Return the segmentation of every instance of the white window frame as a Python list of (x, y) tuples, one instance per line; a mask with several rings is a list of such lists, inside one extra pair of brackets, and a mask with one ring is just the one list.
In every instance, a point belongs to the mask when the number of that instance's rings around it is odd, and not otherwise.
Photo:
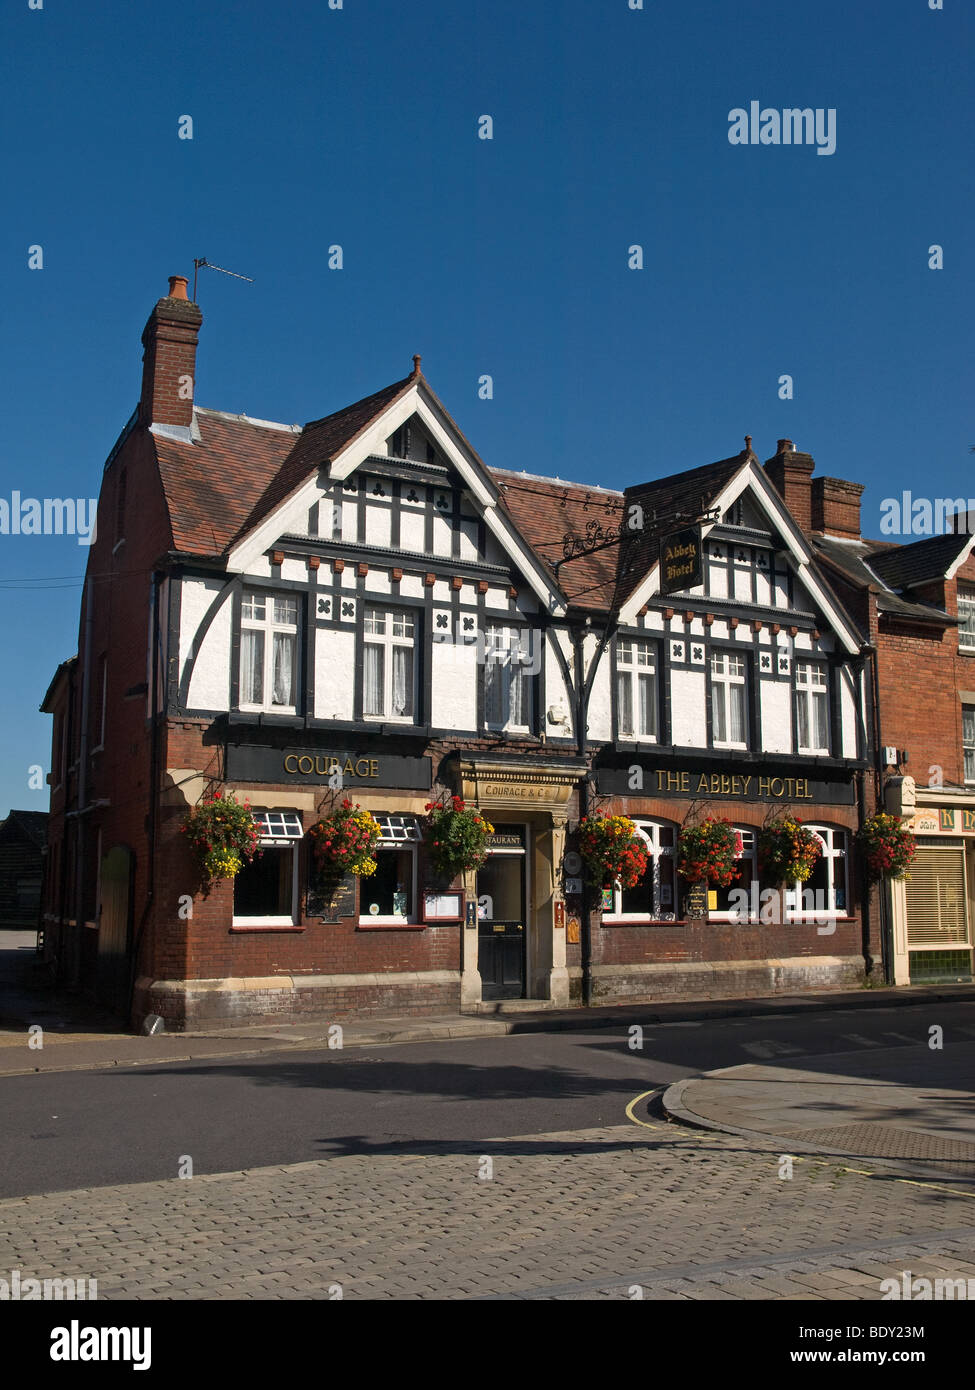
[[(814, 907), (808, 910), (798, 905), (802, 903), (802, 892), (808, 886), (797, 880), (785, 886), (785, 917), (787, 922), (797, 922), (811, 921), (818, 918), (833, 919), (850, 917), (850, 876), (849, 871), (851, 832), (843, 827), (837, 827), (804, 823), (804, 828), (815, 834), (821, 845), (824, 860), (834, 866), (830, 869), (827, 893), (827, 906), (821, 910)], [(836, 861), (841, 861), (843, 880), (842, 884), (845, 906), (841, 908), (836, 907)], [(837, 849), (835, 840), (836, 836), (845, 836), (845, 842), (842, 849)]]
[[(710, 669), (712, 700), (711, 716), (712, 732), (712, 746), (721, 748), (748, 749), (749, 702), (748, 681), (748, 664), (744, 655), (723, 650), (711, 652)], [(719, 739), (716, 735), (715, 700), (721, 698), (726, 732), (730, 733), (731, 723), (731, 712), (730, 689), (733, 685), (743, 690), (743, 721), (745, 736), (744, 741), (736, 741), (729, 738)], [(731, 670), (731, 663), (741, 664), (741, 672)], [(720, 661), (720, 669), (715, 668)]]
[(383, 836), (376, 847), (376, 854), (385, 851), (409, 852), (411, 856), (412, 884), (412, 912), (401, 914), (371, 914), (362, 910), (368, 893), (369, 876), (360, 879), (359, 892), (359, 924), (367, 926), (394, 926), (415, 925), (419, 919), (418, 886), (418, 858), (417, 849), (422, 835), (416, 816), (373, 812), (374, 819), (379, 823)]
[(963, 777), (966, 785), (972, 785), (975, 781), (975, 765), (973, 768), (973, 776), (968, 776), (968, 759), (966, 755), (971, 751), (973, 764), (975, 764), (975, 727), (968, 743), (966, 742), (965, 727), (965, 717), (966, 711), (971, 711), (973, 726), (975, 726), (975, 705), (962, 703), (962, 739), (963, 761)]
[[(735, 853), (735, 861), (747, 860), (751, 862), (752, 870), (751, 876), (747, 880), (740, 878), (729, 886), (729, 891), (744, 890), (748, 895), (748, 911), (746, 915), (734, 910), (708, 909), (708, 920), (719, 923), (733, 922), (744, 925), (760, 923), (761, 903), (761, 888), (759, 876), (757, 851), (758, 831), (755, 826), (733, 825), (732, 829), (740, 839), (741, 849)], [(758, 906), (758, 915), (752, 909), (752, 882), (759, 883)]]
[(292, 858), (291, 883), (291, 915), (274, 914), (240, 915), (234, 912), (232, 918), (232, 926), (293, 926), (298, 923), (299, 865), (299, 854), (298, 849), (303, 833), (300, 814), (296, 812), (285, 812), (254, 809), (252, 813), (259, 830), (267, 832), (259, 835), (259, 846), (266, 853), (290, 853)]
[[(240, 624), (241, 636), (238, 670), (238, 707), (243, 711), (287, 715), (294, 715), (297, 711), (297, 697), (300, 686), (300, 635), (301, 601), (296, 591), (280, 591), (257, 589), (245, 589), (242, 595)], [(294, 703), (287, 705), (273, 703), (274, 633), (294, 636), (294, 663), (293, 684), (296, 698)], [(260, 631), (264, 637), (263, 670), (263, 702), (245, 701), (243, 697), (244, 677), (244, 633)], [(295, 622), (279, 620), (275, 616), (276, 602), (287, 602), (295, 605)], [(246, 616), (246, 607), (253, 602), (263, 603), (266, 615), (262, 618)]]
[[(620, 740), (651, 743), (657, 743), (659, 739), (659, 695), (657, 646), (655, 642), (640, 637), (620, 636), (616, 640), (617, 704), (617, 734)], [(655, 728), (653, 732), (641, 732), (636, 729), (637, 716), (642, 707), (640, 696), (640, 680), (649, 678), (651, 686), (651, 712)], [(629, 689), (629, 705), (633, 727), (627, 733), (623, 726), (623, 706), (622, 691), (625, 683)]]
[[(617, 922), (676, 921), (679, 889), (676, 865), (676, 853), (679, 825), (668, 821), (634, 820), (637, 834), (646, 844), (651, 858), (653, 877), (653, 912), (625, 913), (622, 909), (623, 891), (618, 879), (613, 885), (613, 911), (603, 913), (603, 921), (610, 923)], [(674, 860), (673, 886), (673, 900), (669, 910), (663, 910), (660, 899), (660, 877), (658, 859), (668, 856)], [(660, 846), (660, 830), (672, 831), (673, 841), (672, 846)]]
[[(365, 713), (365, 653), (363, 653), (363, 719), (372, 722), (395, 723), (413, 726), (417, 721), (418, 691), (418, 630), (420, 619), (416, 609), (369, 603), (364, 608), (363, 647), (372, 646), (380, 648), (383, 653), (383, 684), (382, 697), (383, 711), (389, 712)], [(413, 651), (411, 700), (412, 710), (407, 714), (392, 713), (393, 668), (393, 652), (397, 647)], [(370, 630), (369, 624), (376, 622), (379, 617), (383, 622), (383, 631)], [(396, 624), (402, 624), (402, 632), (397, 633)]]
[[(959, 651), (975, 654), (975, 586), (970, 586), (959, 583), (957, 589), (957, 603), (959, 623), (958, 632)], [(965, 622), (962, 623), (963, 609)]]
[[(491, 621), (485, 625), (484, 663), (483, 668), (484, 727), (493, 732), (531, 733), (534, 694), (533, 671), (524, 671), (520, 668), (531, 662), (531, 642), (526, 652), (524, 638), (527, 627)], [(503, 722), (492, 721), (488, 715), (487, 671), (491, 666), (503, 668), (505, 679), (501, 688), (502, 713), (506, 716)], [(515, 674), (523, 683), (523, 701), (526, 708), (526, 720), (522, 723), (513, 723), (510, 717), (511, 689)]]
[[(816, 755), (829, 755), (829, 730), (830, 716), (828, 671), (825, 663), (808, 660), (797, 660), (795, 664), (795, 692), (796, 708), (795, 712), (796, 744), (797, 752)], [(816, 702), (815, 697), (820, 694), (824, 697), (825, 709), (825, 742), (822, 746), (815, 741), (818, 722), (815, 717)], [(805, 704), (807, 729), (809, 733), (809, 743), (801, 743), (799, 709), (801, 703)], [(810, 677), (812, 673), (822, 677), (822, 683), (812, 684)]]

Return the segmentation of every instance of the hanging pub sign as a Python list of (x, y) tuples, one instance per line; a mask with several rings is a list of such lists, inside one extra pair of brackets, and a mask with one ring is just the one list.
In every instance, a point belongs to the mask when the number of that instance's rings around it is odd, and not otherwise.
[(663, 539), (660, 548), (660, 593), (667, 594), (687, 590), (701, 583), (703, 578), (701, 532), (700, 526), (691, 526), (675, 532)]

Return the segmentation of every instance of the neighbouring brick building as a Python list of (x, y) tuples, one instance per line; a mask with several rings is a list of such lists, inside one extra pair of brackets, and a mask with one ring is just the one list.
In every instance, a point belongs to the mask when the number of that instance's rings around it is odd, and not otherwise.
[[(197, 407), (193, 400), (200, 312), (176, 276), (145, 325), (142, 397), (106, 462), (80, 617), (78, 654), (59, 666), (41, 708), (54, 716), (49, 839), (44, 906), (48, 950), (62, 979), (88, 987), (134, 1020), (158, 1012), (172, 1028), (219, 1026), (300, 1014), (495, 1008), (499, 999), (544, 1004), (733, 995), (852, 984), (872, 965), (881, 937), (852, 856), (852, 834), (876, 797), (867, 629), (839, 590), (831, 536), (858, 515), (859, 487), (812, 476), (813, 460), (783, 440), (764, 467), (752, 451), (622, 491), (485, 466), (419, 370), (342, 410), (298, 428)], [(760, 888), (754, 838), (768, 816), (787, 808), (817, 831), (823, 848), (815, 915), (789, 884), (779, 924), (734, 914), (720, 891), (696, 897), (673, 870), (680, 824), (706, 807), (734, 822), (741, 836), (742, 884)], [(334, 801), (336, 768), (345, 793), (373, 812), (383, 829), (377, 872), (324, 903), (312, 878), (307, 830)], [(181, 829), (188, 810), (213, 786), (250, 800), (260, 826), (263, 856), (204, 895)], [(632, 815), (648, 848), (651, 869), (635, 891), (608, 890), (589, 908), (571, 833), (590, 804)], [(427, 873), (422, 815), (442, 790), (479, 804), (496, 828), (487, 865), (450, 892)]]
[(972, 980), (972, 920), (975, 915), (975, 561), (969, 524), (975, 517), (959, 512), (953, 533), (928, 537), (903, 545), (861, 539), (858, 518), (842, 542), (819, 543), (820, 557), (874, 647), (878, 694), (877, 766), (883, 773), (885, 808), (901, 817), (917, 838), (917, 855), (908, 879), (892, 883), (882, 902), (890, 916), (890, 949), (894, 979), (897, 984)]

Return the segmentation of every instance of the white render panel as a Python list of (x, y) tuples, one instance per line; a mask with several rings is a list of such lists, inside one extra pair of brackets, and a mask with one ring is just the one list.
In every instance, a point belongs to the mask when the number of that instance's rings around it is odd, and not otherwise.
[(671, 670), (671, 692), (672, 738), (674, 746), (697, 747), (707, 747), (705, 699), (705, 674), (703, 670), (683, 670), (674, 666)]
[[(608, 646), (602, 655), (592, 688), (588, 712), (588, 736), (590, 740), (612, 740), (611, 677), (610, 650)], [(586, 639), (584, 647), (584, 662), (586, 673), (590, 670), (598, 643), (598, 638), (591, 636)], [(569, 669), (574, 669), (571, 660)]]
[(179, 673), (181, 683), (185, 674), (186, 663), (201, 623), (217, 594), (224, 585), (220, 578), (208, 579), (183, 579), (180, 589)]
[(728, 570), (726, 565), (711, 565), (708, 572), (711, 596), (717, 598), (728, 598)]
[(347, 562), (344, 569), (341, 574), (341, 587), (346, 589), (355, 590), (357, 586), (357, 578), (354, 565)]
[(329, 629), (319, 629), (316, 636), (316, 662), (314, 692), (314, 710), (316, 718), (351, 720), (354, 712), (355, 654), (355, 632)]
[(767, 573), (760, 570), (756, 574), (756, 601), (759, 605), (766, 606), (772, 606), (770, 581)]
[(489, 588), (485, 596), (485, 607), (508, 610), (508, 595), (506, 589), (494, 588)]
[(467, 645), (455, 642), (436, 643), (432, 645), (431, 663), (432, 687), (431, 721), (435, 727), (460, 730), (475, 730), (477, 726), (477, 684), (483, 668), (478, 664), (478, 648), (476, 644)]
[(436, 512), (433, 517), (433, 535), (432, 554), (441, 557), (451, 557), (451, 552), (453, 529), (451, 519)]
[(466, 521), (462, 520), (459, 529), (460, 536), (459, 547), (459, 555), (462, 560), (473, 561), (478, 558), (477, 543), (477, 537), (478, 525), (477, 521)]
[(419, 599), (424, 596), (423, 578), (419, 574), (404, 573), (403, 578), (400, 582), (400, 592), (402, 596)]
[(451, 600), (452, 591), (448, 580), (435, 579), (432, 589), (432, 597), (435, 602), (443, 604), (449, 604)]
[(230, 705), (230, 671), (232, 648), (232, 602), (228, 596), (222, 603), (202, 641), (193, 670), (187, 694), (187, 709), (228, 710)]
[(392, 514), (389, 507), (384, 507), (373, 504), (367, 504), (365, 519), (365, 544), (387, 547), (391, 544), (391, 520)]
[(790, 706), (791, 688), (788, 681), (761, 680), (760, 685), (761, 715), (762, 720), (761, 745), (765, 752), (792, 752), (791, 710)]
[(358, 501), (343, 498), (342, 507), (342, 529), (341, 536), (342, 540), (354, 543), (358, 541)]
[(388, 571), (370, 568), (365, 585), (367, 594), (388, 595), (391, 590), (391, 582)]
[(308, 572), (306, 563), (300, 560), (285, 558), (281, 566), (281, 578), (286, 581), (303, 583), (306, 581)]
[[(573, 704), (571, 694), (566, 685), (561, 666), (556, 655), (555, 645), (559, 636), (550, 632), (545, 651), (545, 683), (546, 699), (545, 708), (541, 711), (544, 730), (548, 738), (566, 738), (573, 735)], [(566, 714), (567, 722), (564, 726), (548, 722), (547, 711), (552, 706), (559, 708)], [(567, 639), (558, 643), (565, 654), (568, 645)], [(571, 653), (566, 658), (572, 670), (572, 658)]]
[(751, 569), (733, 565), (734, 573), (734, 595), (736, 599), (747, 603), (751, 603)]
[(404, 509), (401, 513), (400, 528), (400, 546), (402, 550), (411, 551), (417, 553), (425, 553), (424, 536), (424, 517), (422, 512), (409, 511)]
[(271, 574), (271, 566), (270, 557), (265, 554), (255, 558), (248, 568), (247, 572), (244, 576), (245, 584), (248, 576), (266, 578), (270, 578)]
[(727, 622), (716, 618), (711, 628), (711, 636), (713, 640), (726, 640), (729, 636), (730, 629)]

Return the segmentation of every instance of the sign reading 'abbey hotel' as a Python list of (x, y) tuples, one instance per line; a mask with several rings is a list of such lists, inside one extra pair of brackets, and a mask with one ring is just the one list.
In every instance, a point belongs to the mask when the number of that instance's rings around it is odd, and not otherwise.
[(816, 781), (807, 777), (740, 774), (661, 769), (646, 770), (636, 764), (624, 769), (599, 769), (598, 787), (601, 794), (620, 795), (638, 790), (649, 796), (668, 797), (685, 797), (755, 801), (812, 802), (837, 805), (853, 805), (854, 791), (852, 783)]

